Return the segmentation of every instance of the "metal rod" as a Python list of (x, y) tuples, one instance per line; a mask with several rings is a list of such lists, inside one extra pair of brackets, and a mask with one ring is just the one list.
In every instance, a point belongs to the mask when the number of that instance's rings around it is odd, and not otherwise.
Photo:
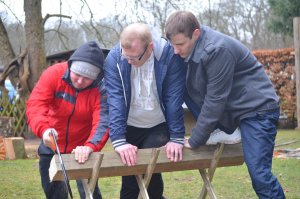
[(71, 198), (72, 199), (73, 199), (73, 196), (72, 191), (70, 186), (69, 181), (65, 168), (62, 158), (61, 154), (60, 153), (56, 138), (56, 136), (52, 130), (51, 129), (51, 134), (53, 138), (56, 148), (56, 152), (59, 158), (60, 163), (64, 177), (64, 180), (66, 185)]

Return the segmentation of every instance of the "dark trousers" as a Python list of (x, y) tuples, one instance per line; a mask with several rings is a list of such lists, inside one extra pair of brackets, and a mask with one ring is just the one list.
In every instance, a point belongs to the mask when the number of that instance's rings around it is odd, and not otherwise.
[(279, 110), (275, 110), (273, 111), (256, 113), (255, 116), (243, 119), (240, 123), (240, 128), (241, 132), (243, 149), (245, 162), (247, 166), (252, 182), (252, 185), (257, 195), (261, 199), (284, 199), (285, 197), (283, 190), (280, 184), (275, 176), (271, 173), (272, 165), (272, 160), (275, 141), (276, 136), (277, 132), (276, 126), (279, 116)]
[[(40, 151), (45, 151), (45, 146), (40, 146), (39, 149), (39, 153), (40, 159), (39, 164), (39, 168), (41, 179), (43, 189), (47, 199), (67, 199), (68, 197), (68, 191), (66, 185), (64, 181), (56, 181), (50, 182), (49, 172), (50, 162), (53, 156), (54, 155), (50, 153), (52, 152), (45, 152), (49, 154), (40, 154)], [(85, 194), (83, 186), (81, 182), (81, 180), (77, 180), (77, 185), (80, 196), (81, 199), (85, 199)], [(93, 194), (93, 198), (96, 199), (102, 199), (100, 191), (100, 190), (97, 183)]]
[[(170, 137), (166, 123), (163, 123), (151, 128), (138, 128), (130, 126), (127, 127), (126, 140), (131, 144), (136, 146), (140, 149), (147, 148), (154, 148), (163, 146), (169, 141)], [(134, 176), (122, 176), (122, 186), (120, 194), (120, 199), (133, 199), (137, 198), (140, 191), (136, 180)], [(148, 187), (148, 192), (150, 199), (163, 199), (163, 190), (164, 188), (162, 176), (159, 172), (155, 174), (153, 174)]]

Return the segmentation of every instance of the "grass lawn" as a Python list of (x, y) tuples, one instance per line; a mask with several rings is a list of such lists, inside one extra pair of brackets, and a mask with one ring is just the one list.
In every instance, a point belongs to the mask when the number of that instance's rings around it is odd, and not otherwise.
[[(40, 183), (40, 178), (38, 168), (38, 159), (27, 159), (23, 160), (11, 160), (0, 161), (0, 199), (5, 198), (9, 199), (13, 198), (28, 199), (32, 199), (45, 198)], [(233, 199), (253, 199), (257, 198), (251, 186), (251, 182), (245, 164), (241, 166), (218, 168), (214, 176), (213, 183), (218, 198)], [(203, 183), (200, 175), (197, 170), (191, 170), (189, 171), (184, 171), (168, 173), (163, 173), (165, 188), (164, 194), (167, 199), (183, 199), (198, 198)], [(278, 178), (285, 191), (286, 198), (291, 199), (300, 199), (300, 159), (288, 158), (284, 159), (278, 158), (273, 158), (273, 172)], [(104, 178), (99, 180), (99, 184), (101, 189), (102, 195), (104, 199), (115, 199), (119, 198), (120, 182), (120, 177), (112, 177), (110, 178)], [(278, 147), (275, 149), (291, 149), (300, 148), (300, 132), (292, 130), (280, 130), (276, 140), (276, 144), (289, 143), (287, 142), (298, 140), (299, 142)], [(71, 180), (71, 185), (74, 198), (79, 198), (76, 187), (75, 182)], [(111, 150), (111, 146), (108, 145), (104, 150)]]

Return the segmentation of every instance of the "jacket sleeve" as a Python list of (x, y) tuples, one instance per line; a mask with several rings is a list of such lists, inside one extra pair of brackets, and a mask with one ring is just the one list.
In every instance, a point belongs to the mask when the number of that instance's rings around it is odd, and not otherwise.
[(51, 103), (54, 99), (55, 90), (56, 86), (55, 86), (57, 82), (59, 77), (53, 67), (50, 67), (44, 71), (34, 88), (29, 98), (26, 103), (26, 110), (27, 122), (34, 134), (40, 138), (42, 137), (42, 133), (48, 128), (50, 128), (48, 116), (49, 107)]
[(169, 128), (170, 134), (170, 141), (177, 143), (184, 144), (184, 136), (185, 132), (184, 123), (184, 114), (182, 104), (183, 106), (183, 100), (185, 88), (185, 80), (186, 68), (184, 63), (182, 59), (177, 55), (173, 55), (170, 62), (169, 62), (167, 74), (164, 80), (163, 85), (163, 89), (162, 93), (163, 97), (163, 102), (165, 110), (166, 120)]
[(94, 151), (99, 151), (103, 148), (107, 141), (109, 136), (108, 121), (108, 112), (107, 95), (103, 80), (98, 84), (98, 88), (99, 95), (97, 98), (97, 103), (96, 101), (93, 113), (92, 129), (91, 133), (84, 145), (87, 146), (91, 147)]
[(198, 147), (201, 145), (205, 144), (208, 139), (210, 134), (215, 128), (219, 120), (224, 112), (227, 100), (232, 88), (234, 70), (236, 63), (232, 55), (228, 50), (224, 49), (215, 49), (213, 52), (207, 53), (203, 57), (203, 65), (199, 67), (204, 67), (206, 72), (207, 83), (206, 88), (206, 92), (203, 104), (195, 126), (192, 130), (192, 134), (189, 140), (190, 145), (194, 148)]
[(117, 47), (114, 47), (110, 52), (107, 57), (105, 61), (104, 68), (104, 72), (105, 84), (108, 94), (109, 118), (110, 138), (114, 147), (116, 147), (127, 143), (125, 136), (127, 124), (127, 105), (126, 103), (128, 99), (126, 99), (124, 79), (121, 75), (122, 66), (118, 64), (118, 57), (120, 53)]

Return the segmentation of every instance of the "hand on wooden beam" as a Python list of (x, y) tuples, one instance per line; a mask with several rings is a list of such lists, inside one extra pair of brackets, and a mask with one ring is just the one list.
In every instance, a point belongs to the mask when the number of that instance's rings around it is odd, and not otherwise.
[(129, 144), (126, 144), (119, 146), (115, 148), (115, 150), (119, 155), (124, 165), (130, 166), (134, 166), (136, 164), (137, 160), (137, 154), (138, 148), (136, 146)]
[(178, 143), (172, 142), (168, 142), (165, 146), (166, 150), (167, 158), (173, 162), (181, 161), (182, 159), (182, 153), (183, 145)]
[(184, 143), (184, 147), (187, 148), (191, 149), (192, 148), (189, 143), (188, 140), (188, 138), (185, 138)]
[(88, 160), (89, 156), (93, 151), (93, 149), (91, 147), (87, 146), (78, 146), (74, 149), (73, 149), (72, 153), (76, 154), (75, 155), (75, 160), (79, 163), (84, 163)]

